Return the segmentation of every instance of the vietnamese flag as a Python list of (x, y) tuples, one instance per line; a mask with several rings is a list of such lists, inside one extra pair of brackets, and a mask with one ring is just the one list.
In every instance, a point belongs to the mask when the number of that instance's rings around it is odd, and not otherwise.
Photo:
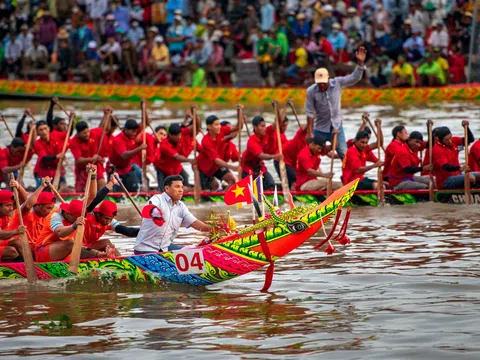
[(251, 195), (248, 187), (251, 181), (251, 175), (250, 175), (231, 186), (224, 196), (224, 200), (225, 204), (230, 205), (237, 203), (244, 202), (250, 204), (252, 203)]

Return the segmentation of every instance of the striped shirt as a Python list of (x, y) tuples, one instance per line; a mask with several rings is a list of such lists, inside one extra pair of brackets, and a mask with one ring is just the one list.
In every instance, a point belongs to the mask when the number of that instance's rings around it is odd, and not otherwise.
[(317, 84), (311, 85), (307, 90), (305, 109), (307, 117), (314, 118), (314, 129), (323, 132), (331, 132), (332, 128), (339, 129), (343, 120), (343, 114), (341, 110), (341, 97), (343, 88), (352, 86), (361, 80), (364, 71), (366, 67), (361, 67), (357, 65), (352, 74), (342, 77), (337, 77), (329, 80), (329, 88), (324, 92), (320, 91)]
[(181, 226), (189, 227), (197, 220), (189, 211), (186, 205), (182, 201), (177, 201), (174, 206), (172, 200), (165, 192), (151, 198), (149, 202), (159, 208), (165, 223), (161, 226), (156, 225), (152, 219), (143, 219), (134, 249), (137, 251), (153, 251), (151, 252), (167, 251), (170, 244), (174, 241)]

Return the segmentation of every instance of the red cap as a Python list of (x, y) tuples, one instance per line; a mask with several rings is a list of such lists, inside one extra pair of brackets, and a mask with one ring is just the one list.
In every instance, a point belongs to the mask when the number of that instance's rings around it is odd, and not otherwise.
[(56, 204), (56, 199), (55, 195), (50, 192), (41, 192), (36, 202), (36, 205), (51, 204)]
[(13, 192), (12, 192), (8, 190), (0, 190), (0, 204), (8, 204), (12, 203), (13, 204), (15, 200), (14, 201), (14, 197)]
[(108, 200), (104, 200), (99, 207), (95, 208), (95, 210), (94, 211), (102, 214), (109, 217), (115, 217), (117, 214), (118, 209), (116, 204), (112, 201)]
[[(160, 209), (157, 207), (153, 205), (146, 205), (142, 210), (142, 218), (148, 219), (152, 219), (155, 224), (159, 226), (163, 226), (165, 222), (165, 221), (162, 216), (163, 215)], [(154, 210), (158, 210), (159, 214), (159, 217), (158, 215), (154, 216), (153, 214)]]
[(69, 203), (63, 203), (60, 205), (60, 209), (70, 214), (75, 217), (80, 217), (82, 214), (83, 202), (80, 200), (71, 200), (71, 202)]

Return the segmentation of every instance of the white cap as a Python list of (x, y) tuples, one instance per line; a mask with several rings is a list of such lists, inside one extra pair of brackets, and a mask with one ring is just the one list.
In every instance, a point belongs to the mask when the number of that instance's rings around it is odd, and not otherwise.
[(174, 19), (180, 21), (182, 21), (182, 16), (180, 15), (175, 15)]
[(327, 69), (325, 68), (320, 68), (315, 71), (314, 79), (315, 83), (328, 83), (329, 78), (329, 74)]
[(97, 47), (97, 45), (96, 41), (89, 41), (87, 47), (88, 45), (88, 48), (92, 49)]
[(352, 14), (357, 13), (357, 9), (353, 7), (349, 7), (347, 11), (347, 12)]
[(106, 16), (106, 20), (115, 20), (115, 16), (113, 14), (109, 14)]
[(149, 28), (150, 33), (151, 32), (158, 33), (159, 31), (157, 27), (155, 26), (153, 26)]
[(159, 35), (160, 36), (156, 36), (154, 39), (155, 42), (164, 42), (164, 40), (163, 36)]
[(333, 12), (334, 10), (333, 6), (329, 4), (328, 4), (324, 6), (323, 5), (323, 10), (327, 11), (328, 12)]

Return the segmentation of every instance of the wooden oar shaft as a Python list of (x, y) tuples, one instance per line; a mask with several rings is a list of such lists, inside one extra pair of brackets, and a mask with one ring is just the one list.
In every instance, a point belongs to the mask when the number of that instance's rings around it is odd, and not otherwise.
[(294, 106), (293, 101), (291, 101), (291, 100), (286, 103), (290, 106), (293, 113), (296, 119), (297, 123), (299, 127), (300, 128), (301, 128), (301, 124), (299, 119), (298, 116), (297, 112)]
[[(73, 249), (71, 255), (71, 259), (69, 265), (69, 271), (73, 273), (78, 273), (78, 268), (80, 261), (81, 252), (83, 244), (84, 231), (85, 231), (84, 225), (78, 225), (75, 232)], [(91, 171), (88, 167), (87, 172), (87, 178), (85, 190), (85, 194), (82, 208), (81, 217), (85, 217), (88, 204), (89, 197), (89, 193), (92, 179)]]
[(69, 135), (71, 131), (73, 124), (74, 120), (74, 116), (72, 112), (69, 116), (69, 123), (67, 131), (62, 150), (61, 154), (61, 158), (58, 161), (55, 175), (53, 185), (56, 188), (58, 188), (60, 180), (61, 174), (61, 170), (63, 166), (63, 162), (67, 148), (69, 140)]
[(66, 203), (66, 202), (61, 195), (49, 181), (48, 184), (48, 185), (51, 190), (59, 201), (62, 203)]
[[(427, 126), (429, 141), (429, 163), (432, 168), (433, 162), (433, 134), (432, 129), (433, 123), (431, 120), (427, 122)], [(429, 173), (429, 201), (433, 202), (434, 200), (434, 186), (433, 169), (431, 169)]]
[[(330, 174), (333, 174), (334, 161), (337, 142), (337, 132), (334, 132), (332, 136), (332, 147), (331, 152), (332, 150), (332, 156), (330, 164)], [(328, 180), (327, 185), (327, 196), (331, 195), (333, 191), (333, 179), (331, 176)]]
[(99, 144), (98, 149), (96, 154), (99, 155), (101, 150), (106, 133), (106, 129), (111, 118), (111, 116), (112, 116), (110, 111), (106, 111), (108, 112), (106, 113), (102, 128), (102, 132)]
[[(198, 168), (198, 164), (195, 164), (193, 168), (194, 172), (194, 199), (196, 204), (199, 204), (201, 199), (200, 192), (201, 192), (200, 181), (201, 183), (199, 170)], [(197, 141), (196, 139), (198, 131), (197, 120), (197, 111), (195, 107), (192, 107), (193, 123), (193, 131), (194, 135), (193, 139), (194, 153), (194, 159), (197, 160)]]
[[(377, 179), (378, 183), (377, 196), (379, 204), (383, 205), (384, 203), (383, 179), (383, 176), (382, 167), (378, 167), (377, 172)], [(381, 124), (379, 120), (376, 124), (377, 129), (377, 133), (378, 135), (381, 131)], [(380, 162), (381, 156), (381, 150), (379, 146), (377, 147), (378, 155), (378, 159)], [(380, 140), (377, 135), (377, 141), (380, 142)]]
[(141, 217), (141, 212), (134, 200), (126, 188), (118, 175), (114, 175), (119, 185), (120, 185), (127, 197), (133, 205)]
[[(374, 133), (375, 136), (379, 144), (377, 145), (380, 145), (380, 140), (378, 136), (378, 130), (372, 125), (371, 121), (367, 116), (366, 118), (370, 127)], [(381, 144), (381, 148), (385, 153), (385, 149), (383, 144)]]
[[(22, 183), (23, 178), (25, 169), (25, 165), (27, 161), (28, 155), (30, 151), (32, 140), (33, 134), (35, 131), (33, 127), (29, 130), (29, 134), (25, 150), (24, 156), (22, 160), (24, 164), (24, 166), (20, 169), (18, 179), (18, 183)], [(36, 121), (34, 117), (31, 113), (28, 113), (32, 119), (34, 127)]]
[[(29, 242), (26, 233), (21, 234), (21, 243), (24, 260), (25, 270), (26, 268), (27, 278), (28, 282), (32, 284), (36, 282), (37, 278), (35, 267), (31, 250)], [(20, 226), (24, 226), (23, 218), (20, 205), (18, 193), (18, 189), (14, 186), (13, 191), (15, 200), (16, 208), (18, 214), (19, 222)]]
[[(148, 189), (148, 187), (147, 180), (148, 182), (147, 173), (147, 150), (143, 149), (141, 155), (142, 153), (142, 181), (144, 189)], [(146, 133), (147, 125), (146, 116), (147, 118), (146, 109), (146, 104), (145, 100), (142, 100), (141, 104), (142, 120), (143, 131), (142, 138), (142, 143), (145, 147), (146, 143)]]
[(13, 139), (15, 137), (10, 128), (6, 120), (3, 115), (0, 115), (1, 119), (4, 123), (6, 127), (7, 130), (12, 138)]
[[(287, 172), (285, 163), (282, 158), (279, 162), (280, 176), (282, 184), (282, 191), (284, 198), (288, 201), (290, 195), (290, 191)], [(279, 111), (276, 101), (272, 103), (274, 110), (275, 116), (275, 120), (276, 134), (279, 154), (283, 156), (283, 147), (281, 137), (281, 133), (280, 129), (281, 123)]]
[(245, 125), (247, 133), (247, 136), (250, 137), (251, 135), (250, 130), (248, 126), (248, 122), (246, 117), (247, 116), (243, 115), (243, 122)]
[[(465, 171), (464, 177), (465, 199), (465, 204), (471, 204), (471, 199), (470, 178), (470, 173), (469, 171)], [(465, 160), (467, 167), (468, 165), (468, 148), (469, 144), (468, 137), (468, 123), (464, 124), (464, 140)]]
[(56, 104), (59, 106), (59, 107), (65, 114), (67, 117), (70, 117), (70, 115), (63, 105), (62, 105), (58, 100)]

